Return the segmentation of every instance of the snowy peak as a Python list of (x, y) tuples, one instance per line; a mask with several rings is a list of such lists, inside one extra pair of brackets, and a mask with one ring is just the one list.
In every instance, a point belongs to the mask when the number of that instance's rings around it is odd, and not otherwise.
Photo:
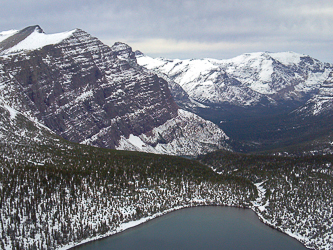
[(19, 31), (14, 30), (11, 32), (12, 31), (7, 32), (3, 32), (8, 35), (7, 36), (0, 44), (1, 51), (2, 50), (7, 50), (15, 46), (24, 40), (33, 33), (35, 32), (39, 33), (43, 33), (43, 30), (37, 25), (35, 26), (30, 26), (23, 29)]
[(303, 57), (307, 57), (306, 55), (300, 54), (293, 52), (281, 52), (279, 53), (268, 53), (271, 57), (278, 61), (282, 64), (287, 65), (285, 66), (299, 64), (301, 60)]
[(10, 37), (17, 33), (19, 31), (17, 30), (7, 30), (9, 31), (4, 31), (0, 32), (0, 43), (5, 40), (9, 37)]
[(138, 63), (146, 68), (166, 74), (169, 78), (181, 86), (191, 98), (204, 104), (220, 104), (227, 103), (238, 106), (253, 106), (258, 105), (264, 101), (265, 103), (269, 102), (274, 106), (276, 102), (295, 101), (302, 101), (310, 94), (317, 91), (321, 84), (327, 79), (328, 75), (332, 70), (333, 66), (327, 63), (323, 63), (306, 55), (293, 52), (283, 52), (277, 53), (261, 52), (243, 54), (234, 58), (224, 60), (210, 59), (183, 60), (175, 59), (174, 60), (159, 58), (153, 58), (141, 55), (137, 56)]
[(69, 37), (75, 32), (75, 30), (67, 32), (52, 34), (45, 34), (43, 30), (37, 25), (35, 26), (30, 26), (19, 31), (13, 31), (5, 32), (3, 36), (6, 36), (6, 38), (0, 42), (0, 55), (15, 53), (22, 51), (36, 50), (48, 45), (60, 43), (60, 42)]
[(249, 64), (258, 61), (271, 60), (273, 59), (278, 62), (287, 66), (289, 65), (298, 64), (300, 63), (302, 57), (306, 57), (306, 55), (293, 52), (289, 51), (290, 52), (279, 52), (275, 53), (269, 52), (262, 52), (246, 53), (231, 59), (222, 60), (220, 61), (225, 61), (230, 63), (239, 64)]

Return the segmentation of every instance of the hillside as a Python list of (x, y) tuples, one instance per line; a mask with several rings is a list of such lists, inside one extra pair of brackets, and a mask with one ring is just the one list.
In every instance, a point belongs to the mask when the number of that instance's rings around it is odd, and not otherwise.
[[(243, 178), (225, 178), (216, 174), (212, 170), (197, 162), (177, 157), (103, 149), (76, 144), (66, 144), (62, 147), (13, 145), (9, 147), (2, 145), (0, 176), (0, 211), (1, 219), (0, 228), (1, 234), (0, 249), (56, 249), (73, 246), (85, 240), (92, 239), (116, 233), (125, 228), (127, 222), (147, 219), (181, 207), (210, 204), (219, 205), (248, 206), (251, 199), (256, 195), (254, 186)], [(20, 158), (12, 158), (11, 155), (20, 155)]]
[(257, 187), (259, 197), (251, 201), (251, 208), (258, 214), (260, 219), (265, 223), (280, 230), (304, 243), (306, 247), (313, 249), (331, 249), (333, 246), (333, 239), (332, 224), (333, 212), (332, 208), (333, 202), (333, 195), (332, 191), (333, 183), (333, 155), (321, 156), (309, 156), (305, 157), (287, 156), (257, 155), (239, 154), (219, 151), (199, 157), (200, 162), (209, 165), (215, 171), (223, 176), (229, 176), (230, 178), (241, 177), (248, 179)]

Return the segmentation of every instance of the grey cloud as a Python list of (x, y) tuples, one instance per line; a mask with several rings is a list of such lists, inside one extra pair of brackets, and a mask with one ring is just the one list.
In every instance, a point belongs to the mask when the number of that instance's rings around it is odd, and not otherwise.
[[(103, 0), (60, 0), (56, 1), (46, 0), (14, 0), (3, 3), (0, 12), (0, 30), (19, 29), (29, 25), (38, 24), (48, 33), (59, 32), (76, 28), (80, 28), (105, 41), (128, 41), (141, 42), (145, 40), (160, 39), (170, 39), (181, 42), (210, 44), (208, 43), (244, 43), (243, 49), (238, 46), (231, 52), (229, 47), (223, 52), (223, 48), (215, 53), (215, 57), (234, 56), (244, 52), (253, 52), (243, 50), (250, 49), (257, 51), (271, 51), (292, 50), (311, 55), (319, 59), (332, 62), (332, 53), (328, 46), (332, 43), (333, 32), (331, 28), (333, 24), (333, 4), (331, 0), (250, 0), (246, 1), (236, 0), (231, 1), (223, 0), (189, 1), (171, 0), (167, 1), (147, 0), (138, 1), (130, 0), (115, 0), (111, 1)], [(214, 57), (214, 51), (185, 51), (174, 53), (167, 51), (168, 55), (174, 57)], [(160, 56), (165, 55), (162, 47)]]

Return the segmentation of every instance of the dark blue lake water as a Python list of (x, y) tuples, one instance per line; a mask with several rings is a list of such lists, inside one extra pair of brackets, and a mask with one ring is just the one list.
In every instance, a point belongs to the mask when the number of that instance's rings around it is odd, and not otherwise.
[(104, 239), (86, 244), (75, 249), (81, 250), (132, 249), (143, 249), (147, 250), (156, 249), (197, 249), (242, 250), (305, 250), (306, 248), (297, 241), (290, 237), (261, 223), (255, 213), (248, 209), (243, 209), (228, 207), (209, 206), (205, 207), (200, 207), (183, 209), (173, 212), (121, 233)]

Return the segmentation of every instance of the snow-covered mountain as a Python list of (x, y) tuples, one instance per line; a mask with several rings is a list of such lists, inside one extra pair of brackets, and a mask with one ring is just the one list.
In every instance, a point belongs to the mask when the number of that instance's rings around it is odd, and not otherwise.
[(304, 106), (300, 107), (296, 112), (304, 116), (314, 116), (323, 115), (330, 116), (332, 115), (333, 105), (333, 72), (332, 70), (326, 80), (322, 83), (318, 89), (318, 92), (314, 95), (306, 102)]
[[(144, 68), (137, 64), (134, 52), (127, 44), (117, 43), (110, 47), (80, 29), (56, 34), (47, 34), (38, 26), (31, 26), (19, 31), (0, 32), (0, 95), (4, 104), (20, 112), (31, 119), (39, 122), (67, 140), (101, 147), (147, 151), (157, 153), (194, 155), (220, 148), (225, 148), (227, 137), (223, 131), (214, 124), (179, 109), (171, 94), (166, 81), (151, 71)], [(142, 143), (140, 147), (134, 143), (132, 138), (141, 137)], [(201, 136), (197, 135), (196, 125), (201, 128)]]
[[(321, 62), (309, 56), (292, 52), (271, 53), (267, 52), (259, 53), (247, 53), (231, 59), (222, 60), (212, 59), (173, 60), (161, 58), (152, 58), (137, 51), (136, 56), (139, 64), (157, 73), (168, 81), (173, 95), (189, 96), (187, 101), (175, 98), (177, 104), (219, 125), (230, 137), (234, 144), (234, 149), (244, 151), (263, 150), (294, 145), (319, 139), (323, 142), (323, 136), (329, 137), (333, 121), (332, 111), (333, 107), (332, 102), (333, 90), (332, 83), (333, 65)], [(317, 142), (311, 143), (316, 148), (325, 148), (325, 152), (333, 149), (325, 138), (325, 144), (319, 147)]]
[[(52, 35), (45, 34), (39, 26), (32, 26), (19, 31), (0, 32), (0, 176), (0, 249), (66, 249), (90, 240), (113, 234), (176, 209), (200, 205), (222, 205), (252, 208), (264, 222), (298, 239), (309, 247), (317, 249), (332, 249), (332, 156), (306, 157), (282, 157), (227, 153), (220, 151), (201, 157), (201, 163), (180, 157), (109, 150), (86, 146), (82, 144), (112, 148), (178, 155), (192, 155), (229, 147), (226, 143), (227, 135), (214, 124), (178, 107), (169, 91), (169, 85), (177, 101), (184, 103), (183, 107), (190, 109), (200, 108), (209, 116), (224, 111), (220, 106), (214, 111), (210, 101), (197, 100), (189, 95), (172, 77), (160, 72), (156, 73), (137, 64), (135, 54), (128, 45), (119, 42), (110, 48), (80, 29)], [(231, 96), (229, 104), (244, 110), (239, 117), (258, 105), (277, 106), (285, 99), (293, 99), (303, 104), (281, 116), (260, 117), (254, 121), (234, 119), (231, 124), (236, 134), (247, 134), (254, 144), (278, 142), (281, 132), (287, 137), (299, 137), (299, 132), (311, 139), (319, 127), (324, 141), (319, 145), (324, 153), (333, 153), (322, 146), (328, 144), (333, 148), (331, 103), (332, 73), (327, 74), (331, 65), (306, 62), (300, 57), (311, 71), (302, 83), (293, 84), (291, 93), (282, 91), (284, 84), (278, 81), (262, 92), (254, 88), (255, 84), (242, 82), (241, 77), (231, 76), (226, 70), (221, 79), (230, 85)], [(244, 91), (244, 95), (237, 95), (237, 86)], [(73, 143), (63, 140), (60, 136), (81, 144)], [(325, 136), (327, 131), (331, 131), (332, 137)], [(265, 74), (256, 73), (261, 80)], [(238, 130), (241, 123), (245, 130)], [(281, 65), (284, 57), (280, 56)], [(312, 151), (313, 145), (308, 144)]]
[(191, 98), (204, 104), (221, 104), (226, 103), (239, 106), (252, 106), (257, 105), (265, 101), (271, 104), (278, 102), (290, 100), (303, 101), (310, 95), (316, 93), (332, 71), (333, 66), (327, 63), (323, 63), (306, 55), (299, 54), (291, 52), (275, 53), (263, 52), (265, 53), (249, 53), (230, 59), (225, 60), (207, 59), (186, 60), (154, 58), (138, 54), (137, 59), (139, 64), (153, 70), (165, 74), (182, 87)]

